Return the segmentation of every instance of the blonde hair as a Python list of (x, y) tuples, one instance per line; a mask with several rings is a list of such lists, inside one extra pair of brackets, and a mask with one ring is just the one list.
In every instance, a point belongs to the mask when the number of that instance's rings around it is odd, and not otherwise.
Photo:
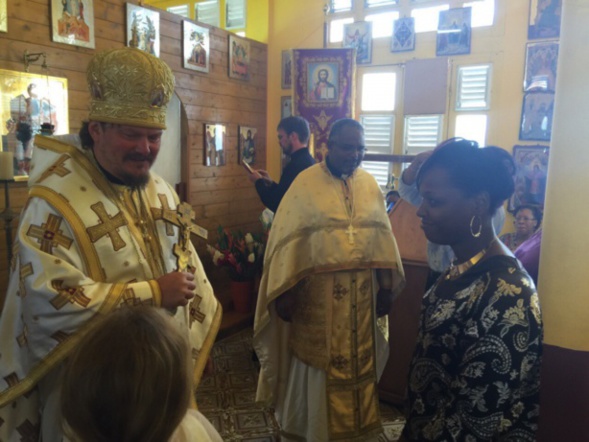
[(62, 385), (61, 405), (64, 431), (70, 439), (88, 442), (151, 442), (168, 441), (188, 409), (192, 387), (191, 382), (189, 351), (187, 341), (164, 311), (154, 307), (125, 307), (107, 315), (92, 326), (71, 355), (65, 369)]

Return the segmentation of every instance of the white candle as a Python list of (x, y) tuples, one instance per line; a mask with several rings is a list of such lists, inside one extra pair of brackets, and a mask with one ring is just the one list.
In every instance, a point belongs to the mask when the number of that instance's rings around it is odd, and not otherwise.
[(0, 151), (0, 180), (10, 180), (14, 179), (13, 153), (13, 152)]

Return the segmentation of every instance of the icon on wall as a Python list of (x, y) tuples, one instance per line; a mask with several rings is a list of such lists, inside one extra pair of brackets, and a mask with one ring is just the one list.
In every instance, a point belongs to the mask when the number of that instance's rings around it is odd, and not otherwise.
[(160, 36), (159, 32), (160, 22), (160, 16), (158, 12), (129, 3), (126, 3), (127, 9), (126, 23), (127, 29), (126, 37), (127, 39), (127, 46), (137, 48), (155, 56), (159, 57), (160, 49)]
[(356, 48), (356, 64), (371, 64), (372, 48), (372, 22), (364, 21), (361, 22), (350, 23), (344, 25), (344, 31), (343, 47), (348, 48)]
[(209, 65), (210, 43), (209, 29), (195, 24), (188, 21), (183, 21), (183, 67), (189, 69), (204, 72), (209, 72)]
[(439, 12), (439, 21), (437, 34), (436, 51), (436, 56), (461, 55), (470, 53), (471, 39), (471, 7), (464, 8), (455, 8)]
[(394, 27), (391, 45), (391, 52), (406, 52), (415, 50), (415, 19), (412, 17), (403, 17), (405, 18), (400, 18), (394, 21)]
[(229, 77), (242, 80), (249, 80), (250, 74), (250, 43), (246, 40), (230, 35), (229, 38)]
[(256, 128), (244, 126), (240, 126), (239, 131), (239, 153), (240, 161), (252, 165), (254, 164), (256, 154), (255, 149), (257, 130)]
[[(51, 0), (52, 41), (89, 48), (95, 48), (94, 25), (94, 7), (93, 0)], [(2, 21), (0, 11), (0, 22)]]
[(225, 125), (215, 124), (205, 124), (205, 145), (204, 164), (207, 166), (222, 166), (226, 164), (225, 157), (224, 139), (226, 130)]

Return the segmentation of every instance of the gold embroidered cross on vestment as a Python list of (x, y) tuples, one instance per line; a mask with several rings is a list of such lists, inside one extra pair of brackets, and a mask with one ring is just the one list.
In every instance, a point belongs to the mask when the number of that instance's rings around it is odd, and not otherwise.
[(126, 245), (124, 241), (118, 232), (118, 228), (125, 226), (127, 222), (122, 212), (119, 211), (116, 215), (111, 217), (107, 212), (102, 202), (99, 202), (92, 205), (91, 209), (98, 215), (100, 222), (98, 225), (90, 227), (86, 229), (89, 236), (93, 243), (104, 236), (108, 235), (112, 243), (114, 251), (118, 251)]
[(67, 249), (71, 247), (73, 240), (63, 235), (60, 228), (63, 218), (50, 213), (46, 223), (41, 224), (41, 226), (31, 225), (27, 232), (27, 236), (36, 239), (40, 245), (43, 252), (51, 254), (53, 253), (53, 249), (59, 245)]

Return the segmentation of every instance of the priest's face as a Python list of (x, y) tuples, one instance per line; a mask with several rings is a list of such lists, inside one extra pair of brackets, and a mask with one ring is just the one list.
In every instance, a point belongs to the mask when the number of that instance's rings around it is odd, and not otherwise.
[(332, 167), (341, 174), (350, 175), (360, 166), (365, 154), (365, 140), (363, 131), (353, 126), (346, 126), (341, 129), (340, 133), (333, 138), (328, 147), (328, 152), (329, 162)]
[(132, 126), (94, 122), (90, 122), (89, 131), (94, 141), (93, 149), (96, 160), (105, 170), (128, 186), (137, 187), (144, 186), (149, 180), (149, 172), (158, 155), (163, 131), (160, 129), (144, 128)]

